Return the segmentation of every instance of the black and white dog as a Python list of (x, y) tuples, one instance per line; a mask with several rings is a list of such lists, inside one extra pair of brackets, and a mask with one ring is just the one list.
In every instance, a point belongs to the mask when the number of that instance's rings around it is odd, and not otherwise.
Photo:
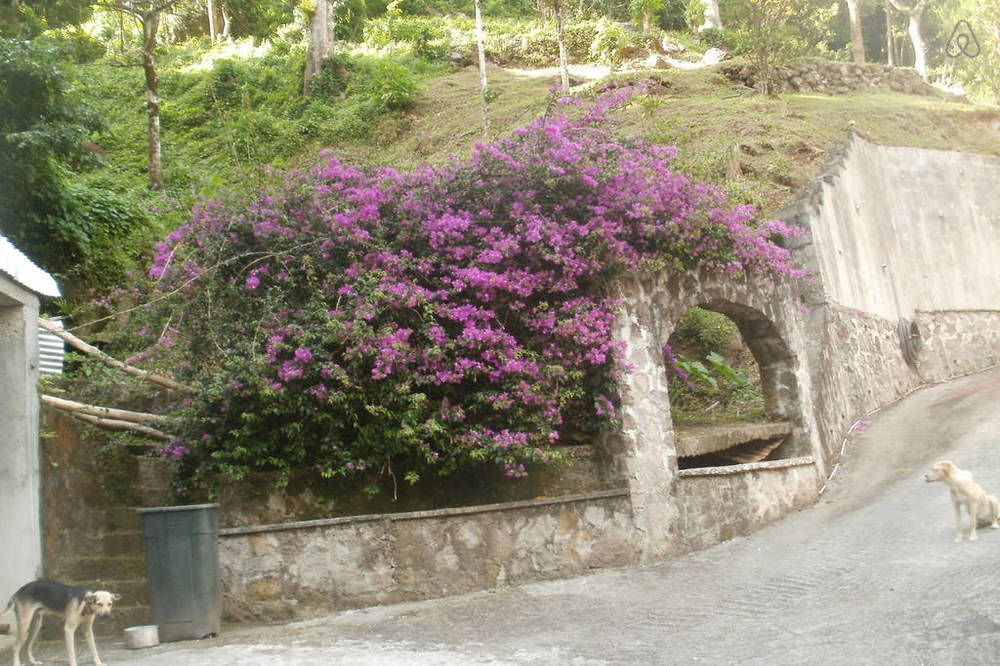
[(42, 616), (46, 613), (61, 615), (65, 618), (64, 634), (70, 666), (77, 666), (75, 650), (75, 632), (79, 626), (83, 625), (88, 645), (96, 665), (104, 666), (97, 651), (93, 630), (93, 622), (97, 617), (110, 615), (113, 601), (120, 599), (120, 595), (105, 591), (94, 591), (49, 580), (36, 580), (21, 587), (11, 598), (3, 613), (7, 613), (13, 607), (17, 621), (17, 634), (13, 657), (13, 666), (21, 666), (20, 655), (22, 648), (27, 645), (26, 656), (30, 664), (38, 664), (32, 654), (32, 647), (42, 624)]

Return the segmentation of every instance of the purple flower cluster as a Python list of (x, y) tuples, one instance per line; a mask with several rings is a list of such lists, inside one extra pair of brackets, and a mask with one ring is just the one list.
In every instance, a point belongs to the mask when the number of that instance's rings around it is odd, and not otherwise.
[[(228, 435), (211, 439), (211, 458), (239, 467), (267, 466), (288, 459), (309, 460), (326, 475), (349, 473), (368, 461), (412, 453), (449, 469), (469, 461), (493, 460), (514, 477), (526, 474), (525, 464), (546, 459), (566, 428), (589, 431), (616, 419), (615, 383), (627, 369), (624, 346), (613, 335), (620, 305), (603, 289), (618, 272), (695, 267), (775, 276), (803, 274), (774, 238), (799, 233), (779, 222), (758, 222), (750, 206), (729, 207), (717, 187), (696, 182), (669, 167), (675, 148), (616, 140), (603, 120), (638, 91), (623, 87), (604, 96), (582, 114), (545, 117), (494, 143), (477, 145), (470, 160), (403, 173), (387, 169), (366, 172), (329, 155), (312, 171), (291, 173), (247, 207), (210, 200), (197, 207), (193, 219), (158, 246), (150, 274), (163, 292), (191, 284), (191, 276), (211, 273), (185, 292), (201, 317), (186, 316), (189, 339), (209, 357), (197, 365), (219, 382), (200, 407), (201, 421)], [(219, 332), (213, 346), (193, 342), (205, 328)]]

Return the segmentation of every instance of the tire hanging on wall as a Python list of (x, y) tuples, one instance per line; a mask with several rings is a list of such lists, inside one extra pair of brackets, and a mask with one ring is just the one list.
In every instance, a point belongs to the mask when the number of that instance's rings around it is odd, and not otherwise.
[(897, 327), (897, 334), (904, 359), (909, 366), (916, 367), (918, 364), (918, 357), (922, 344), (919, 328), (915, 322), (911, 322), (902, 317), (898, 322)]

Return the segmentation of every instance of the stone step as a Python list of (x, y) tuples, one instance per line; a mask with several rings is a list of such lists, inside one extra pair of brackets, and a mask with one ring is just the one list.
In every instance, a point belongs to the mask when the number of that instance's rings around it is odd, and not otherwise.
[(120, 507), (116, 506), (109, 509), (106, 513), (107, 525), (107, 529), (111, 531), (126, 531), (133, 530), (141, 532), (141, 519), (139, 514), (134, 507)]
[(144, 545), (142, 532), (137, 530), (119, 530), (105, 533), (101, 541), (101, 549), (104, 554), (110, 556), (137, 556), (144, 557)]
[(53, 568), (59, 579), (65, 582), (91, 588), (102, 587), (105, 581), (136, 579), (144, 579), (146, 574), (146, 564), (144, 554), (140, 552), (136, 554), (117, 556), (90, 556), (78, 557), (62, 562), (57, 566)]

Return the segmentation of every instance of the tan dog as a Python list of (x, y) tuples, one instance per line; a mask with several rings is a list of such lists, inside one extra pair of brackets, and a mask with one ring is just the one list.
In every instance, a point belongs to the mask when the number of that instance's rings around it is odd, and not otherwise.
[(21, 587), (11, 598), (4, 613), (13, 608), (17, 619), (17, 634), (13, 657), (13, 666), (21, 666), (20, 655), (24, 647), (29, 664), (38, 664), (32, 653), (32, 647), (41, 626), (42, 615), (49, 613), (64, 616), (64, 636), (70, 666), (77, 666), (75, 647), (75, 634), (78, 627), (83, 626), (86, 640), (96, 666), (104, 665), (98, 654), (93, 631), (94, 618), (110, 615), (112, 604), (121, 596), (107, 591), (94, 591), (49, 580), (36, 580)]
[(974, 481), (971, 473), (960, 469), (950, 461), (943, 460), (935, 463), (924, 477), (925, 482), (940, 481), (948, 485), (953, 503), (956, 523), (956, 533), (955, 542), (962, 541), (962, 515), (961, 508), (964, 504), (970, 517), (969, 542), (977, 539), (977, 524), (988, 525), (995, 529), (1000, 528), (1000, 503), (995, 496), (989, 495)]

